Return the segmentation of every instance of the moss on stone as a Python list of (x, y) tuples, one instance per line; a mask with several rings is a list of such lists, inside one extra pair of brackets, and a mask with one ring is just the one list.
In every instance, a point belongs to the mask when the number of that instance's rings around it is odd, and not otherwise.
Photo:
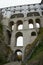
[(26, 48), (25, 57), (27, 57), (32, 49), (33, 49), (38, 41), (40, 41), (40, 40), (43, 36), (43, 28), (40, 28), (39, 31), (40, 33), (32, 43), (27, 45)]
[[(26, 64), (29, 65), (43, 65), (43, 28), (41, 28), (40, 31), (40, 33), (36, 39), (37, 40), (38, 38), (39, 42), (39, 44), (36, 48), (35, 46), (35, 50), (31, 56), (29, 60), (27, 60)], [(33, 43), (37, 42), (35, 40), (32, 44), (33, 46)]]

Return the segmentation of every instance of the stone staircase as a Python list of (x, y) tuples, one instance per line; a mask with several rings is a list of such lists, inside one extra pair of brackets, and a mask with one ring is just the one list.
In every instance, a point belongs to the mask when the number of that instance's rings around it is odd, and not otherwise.
[(21, 62), (15, 61), (16, 62), (11, 62), (3, 65), (21, 65)]

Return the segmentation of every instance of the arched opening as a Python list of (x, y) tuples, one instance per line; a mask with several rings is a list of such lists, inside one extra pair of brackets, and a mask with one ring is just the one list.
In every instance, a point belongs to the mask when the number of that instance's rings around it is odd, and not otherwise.
[(14, 22), (12, 21), (10, 21), (9, 26), (12, 31), (13, 31), (14, 27)]
[(23, 34), (21, 32), (17, 32), (19, 33), (16, 33), (16, 46), (23, 46)]
[(32, 33), (31, 31), (31, 36), (36, 36), (36, 32), (34, 30)]
[(39, 28), (40, 28), (40, 19), (36, 19), (35, 22), (36, 20), (36, 27)]
[(33, 20), (31, 18), (29, 21), (29, 29), (33, 29), (34, 28), (33, 24)]
[(23, 46), (23, 37), (21, 36), (20, 35), (17, 39), (17, 46)]
[(31, 13), (27, 13), (27, 17), (34, 16), (39, 16), (41, 15), (37, 12), (29, 12)]
[(33, 12), (34, 16), (40, 16), (39, 12)]
[(18, 49), (15, 51), (15, 57), (16, 61), (22, 61), (22, 51)]
[(20, 19), (18, 22), (17, 20), (17, 30), (22, 30), (23, 28), (23, 23)]
[(31, 13), (27, 13), (27, 17), (33, 16), (34, 15), (30, 12)]
[(43, 7), (41, 7), (41, 10), (43, 10)]
[(20, 13), (16, 14), (11, 15), (10, 19), (11, 18), (15, 18), (24, 17), (24, 14), (23, 13)]
[(43, 16), (43, 11), (42, 14)]
[(7, 32), (6, 30), (7, 34), (8, 45), (10, 45), (11, 33), (8, 29)]

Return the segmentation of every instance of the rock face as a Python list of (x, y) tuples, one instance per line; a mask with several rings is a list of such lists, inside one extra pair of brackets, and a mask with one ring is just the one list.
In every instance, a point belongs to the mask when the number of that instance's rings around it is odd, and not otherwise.
[(28, 65), (36, 65), (40, 63), (37, 61), (33, 61), (35, 62), (32, 62)]
[(2, 19), (2, 14), (0, 12), (0, 65), (6, 62), (7, 62), (8, 55), (9, 51), (8, 53), (9, 49), (5, 42), (5, 38), (3, 32), (3, 26), (1, 21)]
[(5, 64), (6, 65), (21, 65), (21, 62), (16, 62), (18, 61), (14, 62), (13, 62)]
[(6, 53), (5, 48), (6, 50), (5, 44), (3, 32), (3, 26), (1, 22), (2, 16), (1, 12), (0, 15), (0, 64), (3, 63), (4, 63)]

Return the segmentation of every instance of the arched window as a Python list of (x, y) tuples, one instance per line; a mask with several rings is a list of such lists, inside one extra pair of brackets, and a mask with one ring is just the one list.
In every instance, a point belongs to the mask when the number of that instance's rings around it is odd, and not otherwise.
[(33, 16), (34, 15), (30, 12), (31, 13), (27, 13), (27, 17)]
[(40, 19), (36, 19), (35, 22), (36, 20), (36, 27), (39, 28), (40, 28)]
[(10, 15), (12, 16), (9, 18), (15, 18), (24, 17), (23, 13), (19, 13), (17, 14)]
[(17, 32), (19, 33), (16, 33), (16, 46), (23, 46), (23, 34), (21, 32)]
[(31, 36), (36, 36), (36, 32), (34, 30), (31, 34)]
[(37, 12), (29, 12), (31, 13), (27, 13), (27, 17), (34, 16), (39, 16), (41, 15)]
[(22, 59), (22, 51), (18, 49), (15, 51), (15, 53), (16, 57), (15, 55), (16, 59), (16, 60), (21, 61)]
[(39, 12), (33, 12), (34, 16), (40, 16)]
[(17, 20), (17, 30), (22, 30), (23, 28), (23, 23), (20, 19), (18, 22)]
[(31, 18), (29, 21), (29, 29), (32, 29), (33, 27), (33, 20)]
[(10, 21), (9, 26), (12, 31), (13, 31), (14, 27), (14, 22), (12, 21)]

